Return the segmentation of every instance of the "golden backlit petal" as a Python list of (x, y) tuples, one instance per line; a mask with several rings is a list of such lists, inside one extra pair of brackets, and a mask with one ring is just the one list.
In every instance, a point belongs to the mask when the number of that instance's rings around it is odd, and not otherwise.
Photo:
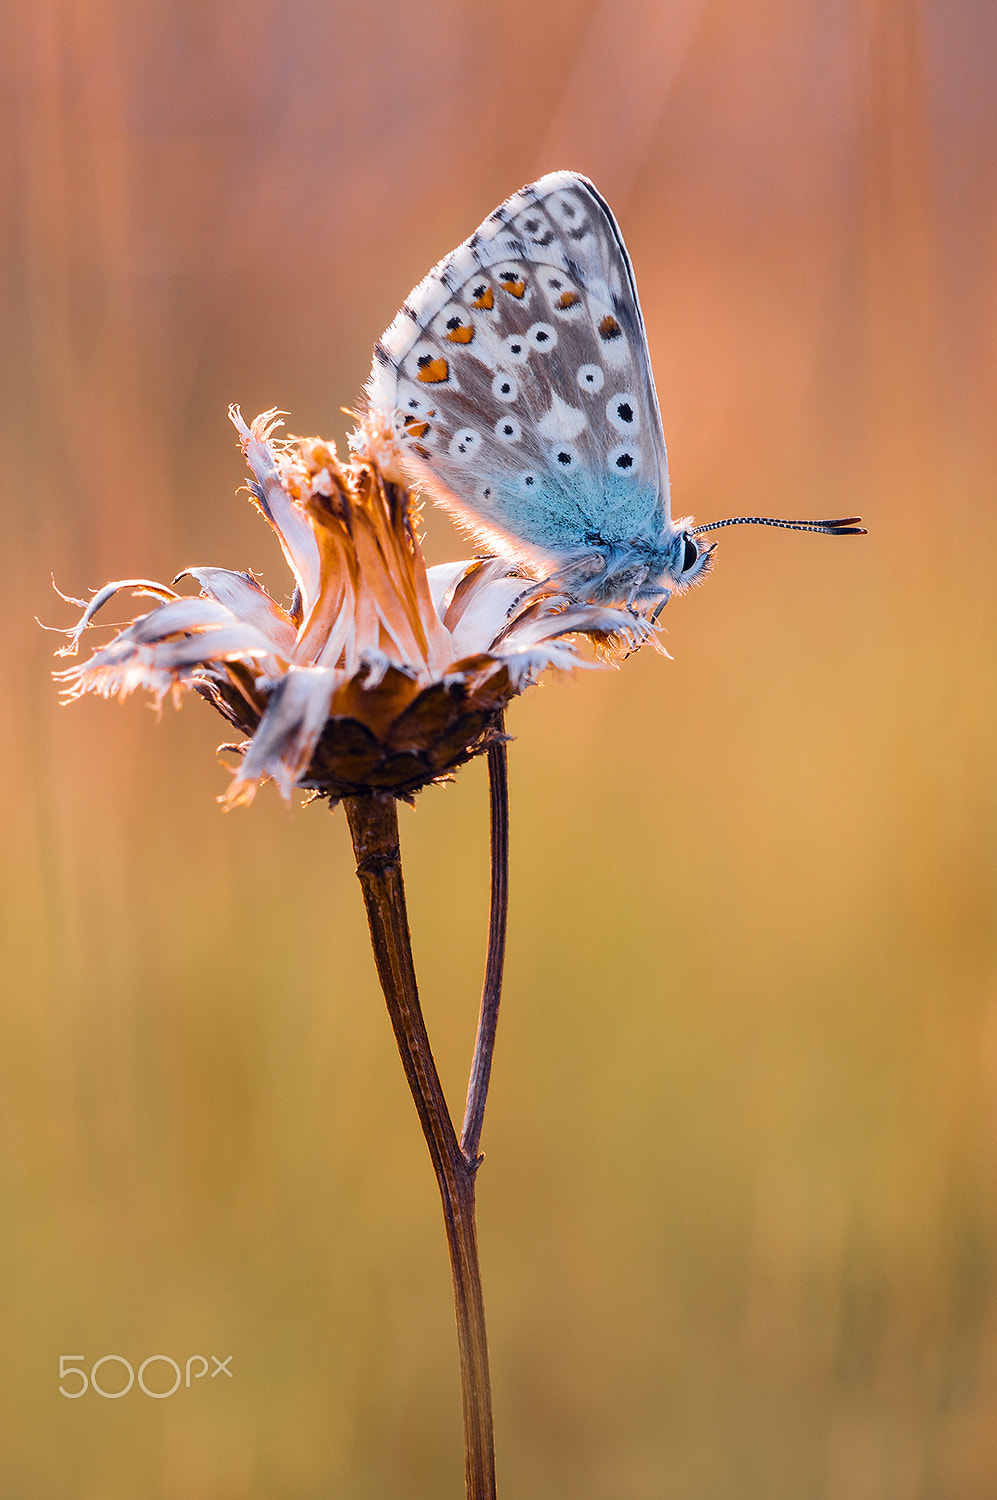
[(314, 665), (343, 668), (346, 662), (351, 663), (351, 669), (355, 670), (358, 663), (358, 654), (356, 648), (356, 620), (355, 597), (351, 580), (349, 586), (345, 591), (340, 601), (338, 614), (332, 619), (331, 626), (325, 625), (327, 632), (325, 640), (317, 656), (310, 664)]
[(54, 674), (56, 680), (66, 684), (62, 691), (63, 700), (67, 703), (90, 693), (106, 698), (116, 698), (121, 701), (139, 688), (152, 692), (158, 706), (168, 691), (176, 686), (176, 680), (171, 671), (154, 665), (154, 647), (140, 647), (119, 656), (99, 652), (86, 663)]
[[(228, 617), (230, 622), (189, 634), (176, 633), (176, 605), (168, 605), (141, 618), (86, 661), (54, 676), (66, 684), (64, 694), (69, 700), (90, 692), (123, 698), (142, 686), (152, 691), (160, 702), (169, 686), (189, 686), (194, 669), (219, 661), (239, 659), (261, 661), (269, 674), (278, 670), (271, 641), (254, 627)], [(177, 601), (182, 604), (209, 606), (222, 612), (223, 607), (203, 599)], [(172, 613), (165, 630), (160, 631), (155, 625), (156, 617), (168, 611)]]
[[(71, 656), (77, 653), (80, 636), (92, 622), (95, 615), (117, 593), (127, 590), (139, 595), (157, 597), (164, 600), (174, 600), (179, 597), (173, 589), (149, 580), (139, 579), (130, 579), (110, 583), (101, 588), (87, 604), (78, 623), (65, 632), (69, 638), (67, 645), (59, 649), (56, 654), (60, 656)], [(82, 601), (59, 595), (69, 601), (79, 605)]]
[(439, 639), (443, 632), (426, 584), (424, 608), (420, 608), (417, 570), (424, 577), (424, 563), (413, 555), (411, 540), (402, 515), (391, 516), (386, 499), (375, 490), (368, 498), (353, 532), (358, 564), (373, 610), (363, 634), (358, 630), (359, 649), (369, 645), (386, 650), (400, 661), (423, 671), (433, 669), (431, 643), (441, 645), (443, 659), (453, 655), (447, 639), (445, 646)]
[(338, 675), (330, 669), (292, 666), (274, 685), (264, 715), (227, 793), (220, 800), (227, 808), (251, 801), (261, 778), (273, 778), (285, 800), (289, 800), (292, 789), (307, 766), (327, 720), (330, 702)]
[(501, 636), (498, 648), (505, 654), (528, 649), (544, 641), (553, 641), (566, 634), (576, 632), (603, 636), (622, 635), (635, 647), (652, 635), (652, 629), (642, 618), (623, 610), (606, 607), (582, 605), (548, 613), (539, 612), (524, 621), (516, 622)]
[(357, 604), (363, 585), (356, 565), (355, 550), (344, 522), (316, 525), (314, 530), (320, 558), (319, 589), (311, 607), (303, 616), (294, 657), (296, 664), (304, 665), (345, 666), (345, 670), (353, 670), (356, 663)]
[(581, 658), (571, 643), (560, 639), (521, 650), (505, 658), (511, 682), (517, 694), (535, 683), (547, 668), (563, 670), (596, 667), (598, 663)]
[(459, 621), (450, 628), (457, 655), (468, 655), (487, 650), (507, 625), (518, 601), (529, 592), (533, 585), (519, 576), (506, 576), (487, 579), (469, 595)]
[(262, 662), (267, 675), (275, 674), (279, 669), (271, 641), (254, 627), (241, 622), (191, 636), (165, 642), (153, 647), (155, 664), (181, 674), (199, 665), (232, 659)]
[(443, 616), (445, 626), (452, 634), (458, 627), (465, 612), (481, 590), (487, 590), (493, 582), (514, 577), (520, 578), (525, 599), (535, 593), (538, 587), (534, 580), (521, 577), (515, 567), (504, 558), (499, 557), (475, 558), (463, 579), (459, 579), (451, 591)]
[(369, 467), (364, 467), (358, 477), (358, 486), (376, 530), (378, 542), (408, 620), (415, 632), (419, 647), (431, 671), (438, 672), (452, 653), (450, 640), (439, 619), (427, 580), (425, 562), (414, 530), (411, 495), (407, 487), (391, 483)]
[[(180, 633), (197, 632), (240, 623), (226, 605), (202, 595), (177, 598), (136, 619), (117, 639), (127, 639), (142, 643), (158, 641)], [(273, 643), (268, 641), (268, 648), (273, 650)]]
[(428, 568), (426, 574), (434, 609), (441, 621), (445, 620), (446, 611), (452, 600), (455, 589), (471, 570), (480, 567), (480, 562), (474, 558), (450, 563), (439, 564)]
[(289, 661), (295, 647), (296, 629), (290, 617), (251, 575), (215, 567), (186, 568), (174, 582), (186, 576), (194, 578), (207, 596), (226, 606), (237, 619), (253, 625), (273, 641), (276, 653)]
[(237, 406), (231, 406), (228, 413), (240, 436), (244, 453), (257, 482), (252, 491), (259, 507), (276, 532), (285, 556), (298, 584), (305, 614), (312, 608), (319, 591), (319, 552), (309, 519), (284, 488), (274, 452), (267, 440), (278, 422), (278, 412), (271, 411), (256, 417), (251, 426), (247, 426)]

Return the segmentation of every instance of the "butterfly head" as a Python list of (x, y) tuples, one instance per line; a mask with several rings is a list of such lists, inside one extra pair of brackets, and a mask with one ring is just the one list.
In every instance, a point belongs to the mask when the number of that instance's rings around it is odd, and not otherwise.
[(794, 520), (759, 517), (734, 517), (693, 527), (688, 518), (677, 523), (664, 545), (659, 547), (648, 571), (648, 579), (630, 602), (647, 602), (654, 593), (660, 597), (663, 585), (666, 593), (681, 592), (702, 580), (711, 569), (716, 543), (706, 543), (702, 539), (704, 533), (734, 525), (763, 525), (833, 535), (865, 534), (857, 516), (827, 520)]
[(624, 604), (642, 613), (652, 609), (658, 611), (673, 593), (682, 592), (703, 579), (710, 568), (715, 545), (700, 542), (692, 529), (684, 521), (675, 526), (668, 525), (653, 541), (638, 534), (633, 540), (605, 541), (599, 533), (587, 535), (588, 548), (564, 559), (551, 575), (569, 595), (605, 604)]

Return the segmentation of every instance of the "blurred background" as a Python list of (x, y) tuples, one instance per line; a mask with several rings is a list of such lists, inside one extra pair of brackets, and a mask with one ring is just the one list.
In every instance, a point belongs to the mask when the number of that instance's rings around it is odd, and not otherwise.
[[(196, 700), (157, 719), (139, 699), (57, 706), (49, 626), (75, 618), (59, 599), (125, 576), (169, 580), (188, 563), (255, 569), (280, 598), (288, 583), (275, 541), (249, 504), (226, 404), (287, 409), (292, 430), (343, 439), (375, 340), (415, 281), (520, 184), (556, 167), (590, 174), (616, 211), (638, 274), (680, 514), (864, 515), (869, 538), (838, 541), (764, 530), (724, 533), (711, 582), (667, 607), (669, 662), (646, 650), (622, 669), (545, 682), (511, 709), (512, 906), (506, 991), (478, 1191), (502, 1495), (530, 1500), (989, 1500), (997, 1488), (993, 690), (996, 11), (977, 0), (576, 0), (350, 5), (339, 0), (15, 0), (0, 15), (4, 485), (2, 1019), (0, 1023), (1, 1493), (15, 1500), (434, 1500), (463, 1493), (460, 1414), (449, 1278), (436, 1189), (377, 989), (343, 816), (261, 795), (252, 809), (221, 814), (223, 722)], [(480, 762), (400, 814), (417, 963), (439, 1063), (459, 1115), (475, 1022), (487, 918), (487, 784)], [(233, 1356), (231, 1370), (163, 1399), (59, 1395), (59, 1355), (142, 1359)], [(435, 512), (424, 521), (432, 561), (467, 553)], [(111, 1361), (97, 1379), (118, 1391), (124, 1367)]]

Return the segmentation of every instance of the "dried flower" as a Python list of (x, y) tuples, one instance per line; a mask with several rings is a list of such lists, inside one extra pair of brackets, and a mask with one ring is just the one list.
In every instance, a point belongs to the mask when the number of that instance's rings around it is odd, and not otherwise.
[(281, 414), (271, 410), (247, 426), (236, 407), (230, 413), (254, 477), (250, 493), (279, 538), (297, 587), (286, 610), (250, 574), (214, 567), (192, 567), (179, 574), (200, 584), (200, 596), (180, 596), (171, 588), (142, 579), (109, 583), (91, 598), (60, 655), (75, 655), (81, 635), (105, 603), (123, 589), (161, 600), (85, 661), (57, 674), (70, 700), (88, 692), (121, 698), (144, 686), (161, 701), (193, 688), (247, 736), (232, 784), (222, 800), (227, 807), (251, 801), (260, 782), (272, 777), (286, 799), (295, 785), (333, 799), (370, 792), (407, 797), (482, 751), (494, 740), (503, 707), (550, 666), (568, 668), (582, 662), (570, 635), (588, 635), (602, 653), (632, 649), (650, 636), (651, 626), (629, 611), (569, 601), (552, 584), (525, 577), (502, 559), (472, 559), (426, 568), (415, 531), (416, 509), (389, 434), (368, 417), (351, 440), (353, 461), (339, 463), (334, 444), (318, 439), (274, 440)]

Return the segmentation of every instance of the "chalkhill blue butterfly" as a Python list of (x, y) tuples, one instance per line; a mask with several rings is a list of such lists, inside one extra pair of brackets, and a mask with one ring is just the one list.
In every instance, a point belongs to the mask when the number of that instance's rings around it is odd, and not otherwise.
[(550, 579), (570, 598), (657, 612), (675, 589), (682, 590), (706, 575), (715, 545), (699, 540), (708, 531), (735, 524), (762, 524), (836, 535), (861, 533), (857, 516), (817, 522), (739, 516), (699, 526), (671, 517), (665, 442), (632, 264), (614, 216), (590, 180), (563, 170), (548, 175), (511, 196), (418, 284), (376, 346), (366, 394), (371, 408), (387, 415), (407, 474), (481, 544), (537, 578)]

